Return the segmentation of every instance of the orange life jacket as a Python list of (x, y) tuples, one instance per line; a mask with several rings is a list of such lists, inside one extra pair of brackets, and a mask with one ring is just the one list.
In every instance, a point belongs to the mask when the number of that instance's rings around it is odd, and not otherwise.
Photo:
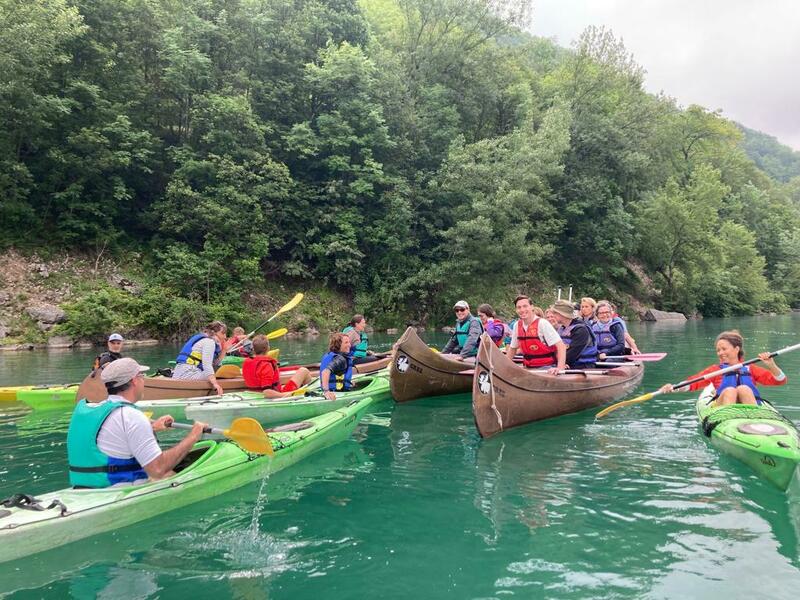
[(521, 319), (517, 321), (516, 328), (517, 339), (519, 344), (519, 348), (523, 356), (523, 363), (525, 367), (538, 367), (551, 366), (555, 365), (557, 361), (556, 347), (548, 345), (539, 338), (538, 331), (538, 325), (540, 318), (536, 317), (526, 330)]

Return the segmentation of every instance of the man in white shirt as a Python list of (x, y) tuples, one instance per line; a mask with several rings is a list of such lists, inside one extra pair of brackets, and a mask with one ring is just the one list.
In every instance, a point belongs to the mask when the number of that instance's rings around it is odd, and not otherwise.
[(513, 328), (511, 341), (506, 353), (508, 357), (513, 358), (521, 349), (523, 356), (523, 364), (529, 368), (550, 367), (547, 372), (556, 376), (566, 365), (566, 347), (560, 336), (550, 322), (535, 315), (529, 296), (520, 295), (515, 300), (515, 307), (519, 319)]
[(148, 479), (157, 480), (171, 475), (174, 468), (201, 438), (206, 425), (197, 421), (188, 435), (179, 444), (162, 452), (153, 432), (166, 430), (174, 420), (171, 416), (163, 416), (152, 423), (134, 404), (143, 398), (144, 386), (143, 373), (149, 369), (130, 358), (122, 358), (106, 365), (101, 372), (101, 378), (109, 394), (108, 398), (98, 403), (88, 403), (84, 398), (76, 406), (68, 429), (67, 442), (70, 482), (73, 486), (95, 488), (141, 483)]

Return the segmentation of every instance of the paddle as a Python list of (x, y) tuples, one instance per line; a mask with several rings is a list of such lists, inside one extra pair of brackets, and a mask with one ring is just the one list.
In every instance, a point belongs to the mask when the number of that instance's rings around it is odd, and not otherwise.
[[(229, 429), (224, 430), (219, 428), (207, 427), (204, 429), (204, 433), (210, 433), (224, 436), (234, 441), (247, 451), (252, 453), (274, 455), (274, 451), (269, 438), (260, 424), (257, 420), (246, 417), (241, 417), (233, 420)], [(178, 429), (191, 430), (194, 425), (174, 422), (169, 426)]]
[(667, 353), (648, 353), (634, 354), (621, 356), (606, 357), (609, 358), (621, 358), (628, 361), (649, 362), (656, 362), (661, 360), (667, 356)]
[[(273, 315), (268, 319), (262, 323), (247, 335), (245, 339), (249, 339), (270, 322), (279, 315), (292, 309), (298, 305), (304, 297), (304, 293), (297, 293), (289, 302), (284, 305)], [(227, 350), (227, 352), (235, 351), (243, 345), (239, 342)]]
[[(729, 372), (735, 371), (743, 367), (760, 361), (760, 358), (756, 357), (746, 361), (735, 364), (689, 380), (685, 380), (673, 385), (674, 391), (701, 381), (706, 381)], [(664, 393), (660, 390), (645, 394), (638, 397), (613, 404), (598, 412), (595, 418), (601, 418), (619, 408), (630, 405), (644, 402)], [(770, 353), (768, 357), (772, 358), (788, 352), (800, 349), (800, 344), (796, 344)]]

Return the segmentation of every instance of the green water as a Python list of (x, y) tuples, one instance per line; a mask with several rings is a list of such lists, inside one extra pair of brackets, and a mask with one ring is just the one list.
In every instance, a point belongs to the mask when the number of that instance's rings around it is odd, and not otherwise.
[[(15, 598), (505, 598), (794, 598), (800, 585), (798, 488), (782, 494), (731, 458), (720, 455), (698, 434), (691, 397), (674, 393), (595, 421), (591, 412), (534, 424), (481, 441), (473, 425), (469, 396), (422, 400), (404, 405), (380, 404), (349, 440), (272, 477), (264, 487), (266, 502), (256, 507), (261, 482), (111, 534), (100, 535), (24, 561), (0, 564), (0, 592)], [(715, 361), (713, 339), (720, 330), (736, 326), (746, 335), (748, 355), (800, 342), (800, 317), (780, 316), (667, 324), (633, 324), (630, 329), (644, 351), (669, 351), (667, 359), (648, 365), (642, 391), (680, 380)], [(65, 415), (31, 415), (20, 405), (0, 405), (0, 498), (18, 491), (37, 493), (65, 486)], [(94, 352), (40, 353), (0, 354), (0, 385), (80, 380)], [(786, 386), (764, 392), (789, 418), (800, 419), (800, 402), (794, 398), (800, 367), (800, 352), (778, 359), (792, 381)], [(282, 360), (301, 362), (319, 359), (325, 341), (281, 341)], [(175, 348), (134, 348), (129, 353), (146, 364), (157, 365), (175, 354)], [(387, 348), (392, 340), (375, 335), (376, 347)]]

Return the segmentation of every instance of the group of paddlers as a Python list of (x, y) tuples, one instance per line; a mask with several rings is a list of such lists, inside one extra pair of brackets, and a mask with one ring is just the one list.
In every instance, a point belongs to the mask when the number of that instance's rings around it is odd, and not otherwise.
[[(143, 396), (146, 367), (122, 355), (123, 336), (115, 333), (108, 337), (108, 349), (94, 361), (109, 396), (98, 404), (80, 400), (73, 413), (67, 438), (71, 485), (98, 488), (167, 477), (203, 434), (206, 424), (196, 422), (188, 435), (175, 446), (163, 452), (153, 434), (171, 426), (174, 419), (168, 415), (152, 422), (134, 406)], [(518, 319), (507, 326), (486, 303), (478, 306), (478, 317), (472, 316), (466, 300), (455, 303), (456, 329), (443, 351), (463, 361), (476, 355), (480, 335), (485, 331), (498, 346), (505, 344), (509, 357), (521, 354), (524, 367), (546, 369), (554, 375), (566, 367), (591, 368), (598, 361), (640, 352), (610, 302), (583, 298), (577, 311), (570, 301), (558, 300), (545, 311), (532, 305), (529, 296), (520, 295), (514, 300)], [(215, 368), (228, 351), (245, 355), (241, 371), (247, 387), (262, 391), (267, 398), (285, 397), (309, 384), (312, 378), (308, 368), (298, 367), (290, 379), (282, 385), (277, 361), (269, 355), (269, 340), (265, 335), (248, 336), (238, 327), (230, 339), (225, 324), (215, 320), (187, 340), (177, 356), (173, 377), (180, 379), (206, 379), (220, 395), (223, 390), (216, 381)], [(355, 315), (347, 327), (330, 337), (329, 346), (320, 363), (320, 387), (327, 398), (334, 399), (337, 391), (351, 390), (354, 365), (378, 358), (370, 351), (364, 315)], [(763, 401), (755, 384), (784, 385), (788, 379), (767, 352), (759, 355), (766, 367), (745, 366), (713, 379), (718, 404), (746, 403), (753, 404)], [(721, 364), (708, 366), (700, 375), (742, 362), (744, 339), (736, 330), (719, 334), (715, 346)], [(664, 385), (661, 392), (673, 392), (672, 385)]]
[(639, 350), (613, 305), (605, 300), (598, 302), (591, 298), (582, 298), (578, 309), (568, 300), (558, 300), (546, 309), (534, 306), (527, 295), (518, 295), (514, 303), (518, 318), (507, 324), (499, 319), (490, 304), (481, 304), (477, 310), (478, 316), (472, 316), (467, 301), (461, 300), (454, 305), (456, 323), (452, 337), (441, 352), (451, 354), (458, 360), (471, 360), (477, 353), (480, 335), (485, 331), (498, 347), (505, 347), (508, 356), (512, 358), (521, 355), (523, 366), (530, 368), (547, 368), (554, 375), (568, 368), (576, 369), (593, 368), (598, 361), (615, 361), (629, 354), (639, 354)]
[[(217, 380), (216, 372), (222, 358), (227, 355), (243, 357), (242, 376), (248, 389), (263, 391), (266, 398), (286, 397), (311, 382), (312, 378), (309, 370), (304, 367), (297, 368), (286, 383), (281, 384), (279, 367), (277, 360), (269, 356), (270, 346), (267, 336), (260, 334), (250, 338), (241, 327), (234, 328), (232, 337), (227, 337), (227, 326), (219, 321), (212, 321), (183, 344), (175, 360), (175, 367), (170, 374), (172, 378), (182, 380), (207, 380), (210, 387), (218, 394), (225, 393)], [(342, 331), (331, 335), (328, 350), (320, 359), (320, 385), (325, 395), (332, 399), (337, 391), (347, 391), (352, 387), (353, 366), (376, 361), (379, 357), (369, 350), (369, 339), (366, 331), (367, 321), (363, 315), (356, 314)], [(93, 368), (100, 368), (122, 357), (123, 336), (114, 332), (108, 338), (106, 351), (96, 357)]]

